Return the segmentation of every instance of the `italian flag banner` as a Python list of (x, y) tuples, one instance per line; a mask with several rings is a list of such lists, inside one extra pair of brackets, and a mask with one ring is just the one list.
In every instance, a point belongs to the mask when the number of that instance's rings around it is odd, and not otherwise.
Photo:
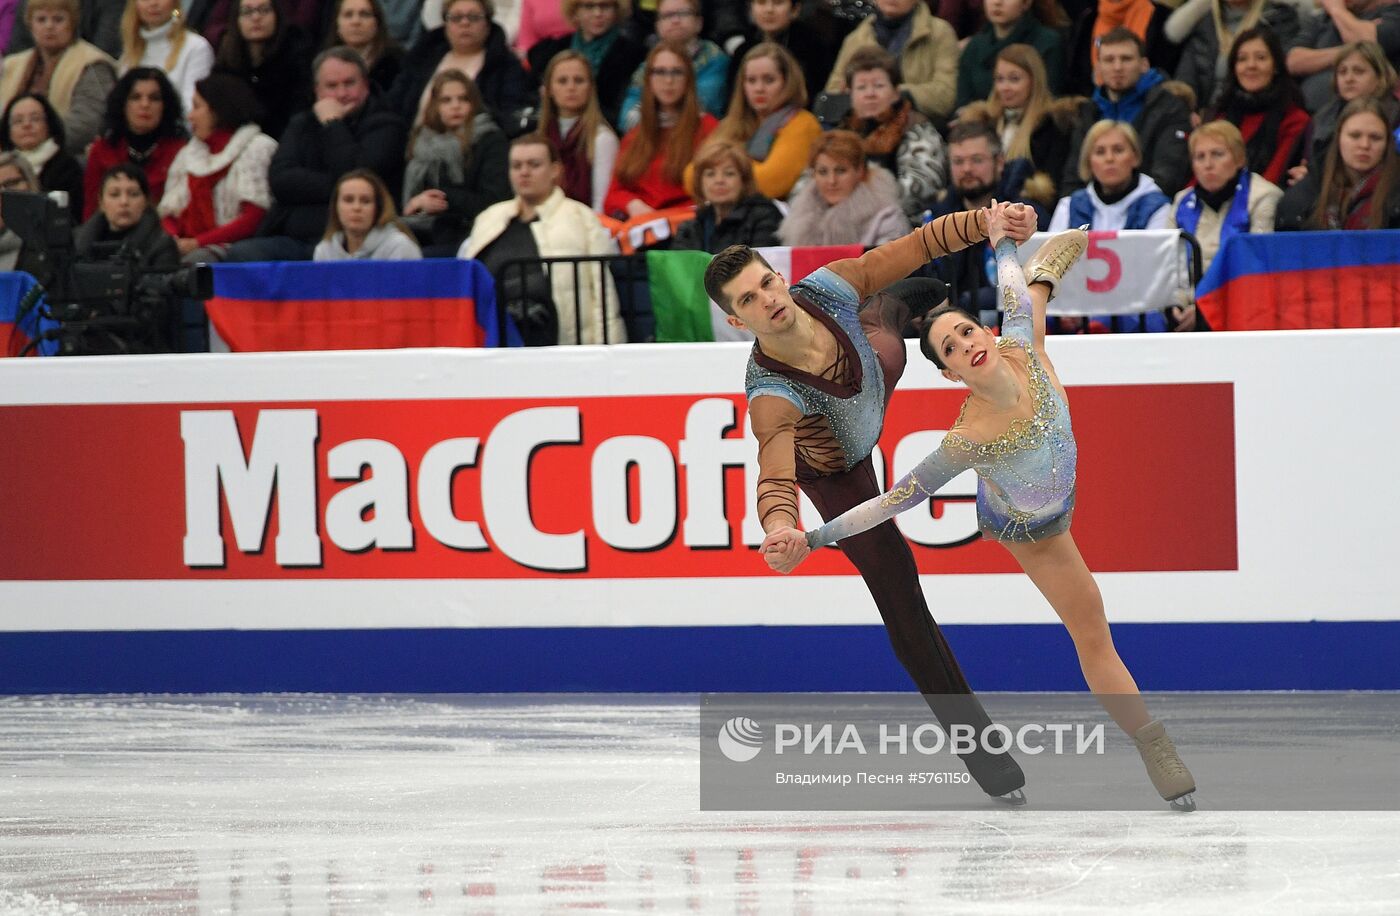
[[(729, 326), (721, 309), (709, 299), (704, 289), (703, 276), (712, 255), (701, 251), (663, 251), (646, 252), (651, 302), (656, 321), (656, 338), (658, 342), (682, 342), (752, 340), (752, 335)], [(757, 249), (771, 266), (791, 283), (797, 282), (830, 262), (863, 254), (862, 245), (814, 247), (765, 247)]]

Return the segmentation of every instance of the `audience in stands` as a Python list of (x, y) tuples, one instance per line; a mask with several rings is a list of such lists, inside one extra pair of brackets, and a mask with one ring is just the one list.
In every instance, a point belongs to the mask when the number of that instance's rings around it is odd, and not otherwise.
[[(76, 26), (78, 37), (100, 49), (115, 61), (122, 51), (121, 20), (125, 10), (126, 0), (82, 0)], [(0, 17), (0, 46), (8, 55), (35, 47), (34, 36), (29, 25), (29, 14), (34, 5), (23, 0), (9, 0), (1, 17), (9, 17), (10, 31), (7, 39), (4, 34), (5, 20)]]
[(808, 100), (802, 71), (791, 54), (779, 44), (763, 43), (748, 51), (741, 63), (728, 111), (716, 132), (716, 138), (744, 145), (752, 161), (758, 191), (771, 198), (782, 199), (788, 196), (810, 160), (814, 143), (821, 134), (821, 125), (806, 107)]
[(565, 9), (561, 0), (518, 0), (518, 23), (511, 45), (517, 56), (524, 58), (531, 49), (542, 41), (558, 39), (570, 35), (575, 29), (570, 10)]
[(174, 159), (157, 209), (165, 231), (175, 238), (179, 252), (186, 263), (223, 261), (229, 245), (252, 237), (273, 201), (267, 175), (278, 143), (262, 132), (255, 120), (257, 100), (249, 86), (230, 74), (216, 72), (197, 83), (194, 101), (189, 117), (193, 136)]
[(372, 170), (393, 189), (400, 184), (407, 130), (404, 119), (371, 94), (367, 68), (362, 57), (347, 47), (324, 50), (313, 63), (316, 101), (312, 109), (293, 116), (268, 170), (274, 204), (259, 229), (259, 237), (236, 243), (227, 251), (229, 261), (304, 260), (311, 256), (313, 245), (322, 236), (335, 182), (344, 174), (359, 167)]
[(505, 123), (519, 111), (536, 103), (537, 99), (532, 80), (508, 46), (503, 28), (493, 21), (495, 10), (492, 0), (445, 0), (442, 9), (444, 25), (423, 35), (406, 56), (404, 66), (390, 94), (391, 108), (416, 123), (426, 102), (432, 77), (437, 73), (451, 68), (461, 71), (474, 79), (486, 105), (500, 123)]
[(822, 136), (813, 146), (811, 178), (793, 196), (788, 214), (779, 230), (779, 237), (785, 245), (804, 246), (856, 244), (873, 247), (907, 234), (912, 227), (901, 206), (899, 185), (891, 174), (879, 164), (867, 163), (861, 137), (849, 131), (835, 130)]
[(1281, 189), (1249, 168), (1245, 142), (1238, 128), (1228, 121), (1217, 120), (1205, 123), (1193, 132), (1189, 140), (1195, 184), (1177, 194), (1169, 213), (1168, 226), (1191, 232), (1199, 242), (1204, 270), (1208, 269), (1221, 245), (1235, 234), (1273, 232), (1278, 203), (1283, 193)]
[(1277, 186), (1284, 184), (1287, 170), (1302, 159), (1302, 143), (1309, 121), (1296, 85), (1284, 70), (1282, 50), (1277, 38), (1266, 28), (1257, 27), (1239, 32), (1230, 52), (1228, 70), (1222, 81), (1218, 102), (1208, 119), (1225, 119), (1237, 126), (1245, 140), (1249, 168)]
[[(1008, 175), (999, 139), (995, 130), (985, 122), (963, 119), (949, 131), (950, 184), (931, 206), (930, 218), (934, 219), (952, 213), (977, 210), (989, 206), (992, 200), (1018, 200), (1017, 196), (1009, 186)], [(933, 262), (926, 270), (949, 284), (951, 298), (976, 314), (981, 313), (985, 324), (995, 324), (997, 307), (995, 259), (990, 246), (982, 240)], [(1042, 229), (1048, 224), (1048, 212), (1043, 205), (1022, 199), (1036, 210), (1038, 223)]]
[(1151, 176), (1141, 171), (1142, 154), (1138, 134), (1128, 122), (1104, 120), (1093, 125), (1086, 135), (1078, 161), (1079, 177), (1085, 186), (1061, 198), (1050, 220), (1049, 232), (1087, 225), (1094, 230), (1160, 229), (1168, 226), (1171, 200)]
[(1092, 102), (1082, 106), (1078, 125), (1070, 140), (1071, 153), (1059, 184), (1059, 193), (1063, 196), (1081, 187), (1088, 178), (1082, 178), (1075, 153), (1083, 148), (1085, 135), (1092, 125), (1102, 120), (1122, 121), (1131, 125), (1140, 141), (1141, 171), (1152, 178), (1163, 194), (1174, 194), (1187, 184), (1190, 168), (1186, 139), (1191, 129), (1191, 111), (1181, 98), (1162, 85), (1167, 80), (1164, 73), (1151, 67), (1143, 40), (1128, 28), (1117, 28), (1102, 36), (1098, 46), (1098, 70), (1102, 83), (1094, 92)]
[(588, 60), (581, 51), (566, 50), (554, 55), (543, 72), (538, 131), (546, 136), (558, 152), (562, 170), (560, 185), (568, 197), (586, 204), (601, 213), (617, 160), (619, 140), (607, 121), (600, 106)]
[(844, 39), (826, 89), (829, 93), (844, 91), (845, 67), (857, 50), (868, 47), (882, 47), (897, 58), (904, 82), (898, 87), (901, 93), (907, 93), (919, 111), (929, 118), (944, 119), (953, 111), (956, 99), (959, 52), (957, 36), (948, 22), (934, 15), (922, 0), (874, 0), (875, 11)]
[(43, 94), (64, 120), (67, 153), (80, 157), (100, 131), (108, 97), (116, 81), (116, 63), (110, 56), (78, 35), (79, 7), (77, 0), (29, 0), (23, 17), (33, 35), (33, 47), (5, 57), (0, 72), (0, 106), (25, 93)]
[(1381, 46), (1392, 65), (1400, 64), (1400, 6), (1391, 0), (1329, 0), (1303, 21), (1297, 35), (1287, 46), (1286, 64), (1288, 71), (1299, 83), (1305, 106), (1312, 113), (1325, 105), (1330, 95), (1331, 72), (1345, 44), (1357, 41), (1375, 41)]
[(990, 0), (984, 6), (987, 22), (986, 26), (969, 40), (961, 52), (958, 71), (957, 107), (962, 107), (970, 102), (987, 99), (993, 91), (995, 65), (1001, 51), (1012, 45), (1027, 45), (1034, 49), (1042, 60), (1049, 93), (1059, 92), (1064, 71), (1064, 54), (1062, 32), (1069, 24), (1068, 17), (1055, 0)]
[(896, 177), (901, 189), (901, 201), (907, 216), (916, 219), (945, 185), (947, 162), (943, 141), (935, 126), (896, 90), (899, 84), (898, 65), (892, 56), (879, 48), (864, 48), (852, 55), (847, 64), (845, 77), (851, 96), (851, 112), (840, 126), (861, 136), (868, 161), (880, 165)]
[[(700, 37), (703, 21), (699, 0), (659, 0), (656, 6), (656, 41), (677, 45), (689, 56), (695, 75), (696, 90), (702, 109), (707, 113), (719, 118), (725, 114), (728, 88), (729, 58), (714, 42)], [(638, 123), (638, 107), (643, 91), (643, 70), (640, 66), (635, 72), (624, 99), (620, 116), (622, 129), (629, 129)]]
[(728, 78), (731, 86), (737, 83), (739, 64), (749, 51), (762, 42), (771, 42), (785, 47), (799, 63), (803, 71), (805, 83), (811, 93), (822, 92), (829, 79), (835, 59), (835, 46), (825, 40), (819, 32), (801, 18), (802, 4), (796, 0), (749, 0), (748, 7), (750, 24), (742, 35), (742, 40), (732, 51)]
[[(581, 264), (577, 272), (566, 266), (554, 267), (547, 276), (538, 262), (524, 270), (502, 267), (509, 262), (544, 258), (598, 256), (616, 253), (613, 241), (589, 206), (567, 197), (558, 185), (563, 170), (552, 144), (539, 133), (517, 137), (510, 146), (510, 180), (515, 197), (486, 209), (477, 219), (458, 256), (480, 259), (497, 279), (497, 295), (503, 299), (527, 345), (624, 343), (627, 339), (611, 274), (598, 263)], [(643, 124), (647, 119), (647, 101), (643, 101)], [(577, 276), (584, 287), (573, 286)]]
[[(0, 192), (8, 191), (21, 192), (38, 192), (40, 188), (36, 174), (25, 158), (16, 151), (0, 152)], [(24, 241), (6, 226), (0, 218), (0, 271), (18, 270)]]
[(137, 66), (156, 67), (166, 72), (187, 110), (192, 102), (195, 83), (209, 74), (214, 64), (215, 56), (211, 43), (198, 32), (187, 27), (186, 20), (180, 13), (180, 0), (128, 0), (122, 23), (123, 50), (119, 65), (122, 72)]
[(510, 198), (507, 158), (508, 140), (485, 107), (475, 83), (459, 70), (439, 71), (432, 81), (422, 124), (415, 128), (409, 142), (409, 158), (405, 168), (402, 195), (405, 220), (422, 245), (427, 257), (453, 257), (480, 212), (492, 204)]
[(90, 217), (97, 208), (101, 175), (120, 162), (133, 162), (145, 173), (153, 201), (159, 200), (164, 192), (167, 174), (171, 164), (188, 139), (183, 107), (178, 96), (162, 70), (137, 66), (123, 75), (107, 98), (103, 132), (88, 149), (84, 175), (84, 218)]
[(313, 261), (372, 260), (420, 260), (423, 255), (411, 232), (398, 221), (390, 191), (377, 174), (367, 169), (355, 169), (342, 176), (335, 184), (324, 236), (314, 249)]
[[(189, 27), (203, 35), (214, 48), (220, 46), (225, 31), (234, 20), (230, 9), (237, 7), (241, 0), (181, 0), (181, 5), (186, 11), (185, 18)], [(326, 9), (325, 0), (285, 0), (283, 9), (287, 19), (305, 34), (315, 36), (323, 34), (327, 29), (323, 19)]]
[[(596, 82), (596, 95), (603, 115), (612, 126), (620, 125), (622, 105), (633, 75), (646, 59), (646, 49), (628, 35), (624, 27), (631, 13), (630, 0), (563, 0), (564, 14), (574, 23), (575, 31), (569, 35), (541, 41), (529, 50), (528, 58), (532, 72), (538, 76), (546, 74), (552, 61), (562, 52), (570, 51), (582, 57), (591, 69), (590, 81)], [(542, 84), (548, 92), (549, 80), (542, 77)]]
[(131, 163), (118, 163), (103, 174), (99, 187), (99, 206), (93, 216), (74, 231), (74, 253), (78, 261), (97, 261), (115, 259), (132, 261), (141, 271), (168, 271), (179, 267), (180, 259), (174, 240), (163, 231), (150, 200), (149, 188), (143, 170)]
[(688, 204), (691, 199), (685, 183), (685, 173), (692, 154), (718, 126), (712, 115), (701, 111), (695, 89), (693, 67), (684, 47), (668, 43), (658, 44), (649, 54), (644, 65), (645, 79), (640, 110), (640, 123), (623, 137), (611, 186), (605, 199), (604, 213), (622, 221), (649, 212)]
[(293, 115), (309, 107), (311, 101), (310, 60), (312, 53), (312, 40), (284, 16), (280, 0), (241, 0), (231, 8), (236, 19), (224, 33), (216, 58), (216, 68), (239, 77), (251, 87), (261, 110), (258, 122), (264, 133), (275, 139), (279, 139)]
[(692, 192), (697, 204), (696, 218), (678, 226), (672, 248), (706, 251), (714, 254), (733, 244), (743, 244), (752, 247), (779, 245), (778, 231), (784, 215), (771, 200), (758, 192), (751, 161), (743, 147), (729, 141), (715, 140), (702, 147), (692, 165)]
[(1351, 101), (1341, 112), (1335, 138), (1320, 168), (1311, 168), (1306, 176), (1287, 190), (1278, 206), (1276, 226), (1277, 230), (1366, 229), (1400, 229), (1400, 163), (1393, 134), (1396, 126), (1389, 114), (1389, 107), (1373, 97), (1364, 96)]
[(378, 92), (389, 92), (397, 78), (403, 64), (403, 50), (391, 32), (386, 13), (379, 0), (337, 0), (324, 44), (326, 48), (342, 45), (353, 49), (364, 58), (369, 68), (370, 82)]
[(4, 110), (4, 123), (0, 127), (0, 150), (19, 152), (28, 162), (37, 175), (42, 191), (61, 191), (68, 195), (68, 208), (76, 220), (83, 212), (83, 170), (75, 158), (64, 150), (64, 126), (56, 111), (44, 96), (26, 92), (14, 98)]
[(1299, 28), (1298, 10), (1290, 0), (1187, 0), (1172, 12), (1164, 27), (1165, 37), (1181, 46), (1180, 58), (1174, 71), (1175, 78), (1190, 85), (1201, 105), (1212, 107), (1222, 78), (1229, 72), (1228, 55), (1237, 35), (1245, 30), (1260, 26), (1270, 28), (1284, 46), (1292, 41)]
[(1303, 163), (1289, 170), (1289, 184), (1294, 183), (1305, 175), (1310, 164), (1320, 166), (1334, 137), (1338, 117), (1343, 107), (1357, 98), (1372, 97), (1384, 101), (1387, 106), (1396, 106), (1397, 73), (1379, 45), (1370, 41), (1350, 43), (1342, 48), (1333, 72), (1333, 97), (1312, 116), (1302, 144)]

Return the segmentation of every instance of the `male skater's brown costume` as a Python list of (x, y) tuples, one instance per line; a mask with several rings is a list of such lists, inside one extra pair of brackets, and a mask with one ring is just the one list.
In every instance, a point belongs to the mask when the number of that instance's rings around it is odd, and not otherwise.
[[(921, 314), (944, 297), (922, 291), (920, 283), (938, 287), (937, 281), (911, 280), (879, 293), (933, 259), (986, 238), (985, 217), (980, 211), (952, 213), (856, 258), (836, 261), (791, 288), (793, 300), (833, 336), (837, 344), (835, 360), (817, 375), (771, 359), (755, 343), (745, 379), (752, 427), (759, 444), (758, 509), (766, 531), (785, 524), (800, 530), (796, 486), (800, 486), (827, 521), (880, 493), (870, 455), (882, 428), (888, 400), (907, 363), (903, 330), (914, 308)], [(862, 575), (881, 614), (897, 656), (946, 729), (955, 724), (971, 724), (979, 734), (990, 723), (927, 606), (910, 547), (891, 520), (838, 545)], [(1020, 768), (1009, 755), (978, 751), (963, 757), (972, 775), (989, 795), (1003, 795), (1025, 785)]]

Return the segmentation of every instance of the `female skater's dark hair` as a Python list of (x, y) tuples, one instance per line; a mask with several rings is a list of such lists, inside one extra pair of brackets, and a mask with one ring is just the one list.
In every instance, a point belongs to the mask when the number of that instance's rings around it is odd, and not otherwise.
[(950, 302), (946, 302), (928, 311), (924, 316), (913, 319), (912, 324), (918, 330), (920, 352), (940, 369), (947, 369), (946, 365), (942, 360), (929, 340), (928, 331), (936, 320), (946, 314), (960, 314), (981, 328), (980, 318), (964, 307)]

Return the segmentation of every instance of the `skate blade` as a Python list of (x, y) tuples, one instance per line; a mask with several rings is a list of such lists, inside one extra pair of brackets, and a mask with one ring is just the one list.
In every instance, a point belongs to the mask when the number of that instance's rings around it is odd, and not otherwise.
[(1018, 807), (1025, 806), (1028, 800), (1023, 790), (1018, 788), (1002, 795), (990, 796), (994, 801), (1012, 807)]
[(1170, 807), (1174, 810), (1182, 812), (1192, 812), (1198, 810), (1192, 793), (1187, 793), (1169, 802)]

